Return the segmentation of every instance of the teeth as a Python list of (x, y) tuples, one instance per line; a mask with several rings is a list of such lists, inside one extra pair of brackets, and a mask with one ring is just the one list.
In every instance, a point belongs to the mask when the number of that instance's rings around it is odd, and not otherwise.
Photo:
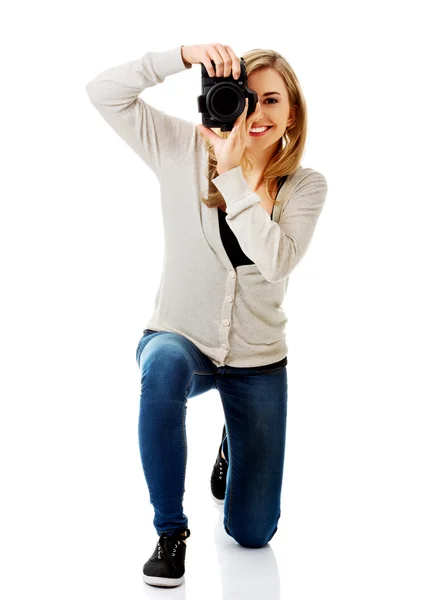
[(257, 128), (254, 128), (249, 131), (251, 132), (260, 132), (264, 131), (268, 129), (268, 127), (261, 127)]

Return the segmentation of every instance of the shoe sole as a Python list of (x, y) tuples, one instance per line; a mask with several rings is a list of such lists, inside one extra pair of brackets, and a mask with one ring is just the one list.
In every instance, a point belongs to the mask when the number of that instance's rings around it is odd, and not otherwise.
[(148, 576), (143, 573), (143, 578), (144, 582), (151, 586), (162, 587), (175, 587), (181, 585), (184, 581), (184, 574), (182, 577), (173, 579), (169, 578), (160, 577)]
[(214, 501), (218, 504), (224, 504), (224, 499), (222, 499), (215, 497), (213, 493), (211, 491), (211, 496)]

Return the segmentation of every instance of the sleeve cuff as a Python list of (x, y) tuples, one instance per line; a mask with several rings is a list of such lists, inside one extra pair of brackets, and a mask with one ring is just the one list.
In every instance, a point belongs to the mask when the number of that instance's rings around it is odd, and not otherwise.
[(182, 59), (181, 46), (177, 46), (176, 48), (170, 50), (159, 52), (149, 52), (150, 58), (152, 62), (153, 68), (159, 80), (163, 81), (168, 76), (185, 70), (193, 66), (187, 67)]
[(222, 173), (211, 180), (218, 189), (226, 202), (228, 217), (231, 218), (242, 210), (260, 201), (259, 197), (248, 185), (242, 171), (241, 165)]

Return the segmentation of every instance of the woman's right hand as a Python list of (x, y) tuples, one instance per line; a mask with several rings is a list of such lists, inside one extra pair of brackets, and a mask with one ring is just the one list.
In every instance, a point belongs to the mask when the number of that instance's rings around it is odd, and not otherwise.
[[(228, 77), (232, 74), (234, 79), (238, 79), (240, 75), (240, 59), (236, 55), (230, 46), (214, 43), (216, 44), (206, 44), (186, 46), (181, 46), (181, 52), (183, 60), (191, 64), (198, 64), (203, 63), (210, 77)], [(210, 60), (214, 60), (216, 72)]]

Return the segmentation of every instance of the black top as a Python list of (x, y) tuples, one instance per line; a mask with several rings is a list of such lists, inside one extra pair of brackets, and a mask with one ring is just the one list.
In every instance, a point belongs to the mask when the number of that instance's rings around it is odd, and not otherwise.
[[(220, 232), (222, 243), (233, 266), (235, 268), (241, 265), (255, 264), (252, 260), (244, 254), (236, 237), (230, 228), (226, 220), (227, 213), (219, 208), (217, 208), (218, 214)], [(287, 356), (280, 361), (267, 365), (255, 367), (248, 367), (249, 369), (266, 370), (287, 365), (288, 364)], [(287, 176), (283, 176), (280, 180), (278, 190), (278, 194), (281, 187), (287, 178)], [(273, 208), (270, 217), (272, 220), (273, 212)]]

